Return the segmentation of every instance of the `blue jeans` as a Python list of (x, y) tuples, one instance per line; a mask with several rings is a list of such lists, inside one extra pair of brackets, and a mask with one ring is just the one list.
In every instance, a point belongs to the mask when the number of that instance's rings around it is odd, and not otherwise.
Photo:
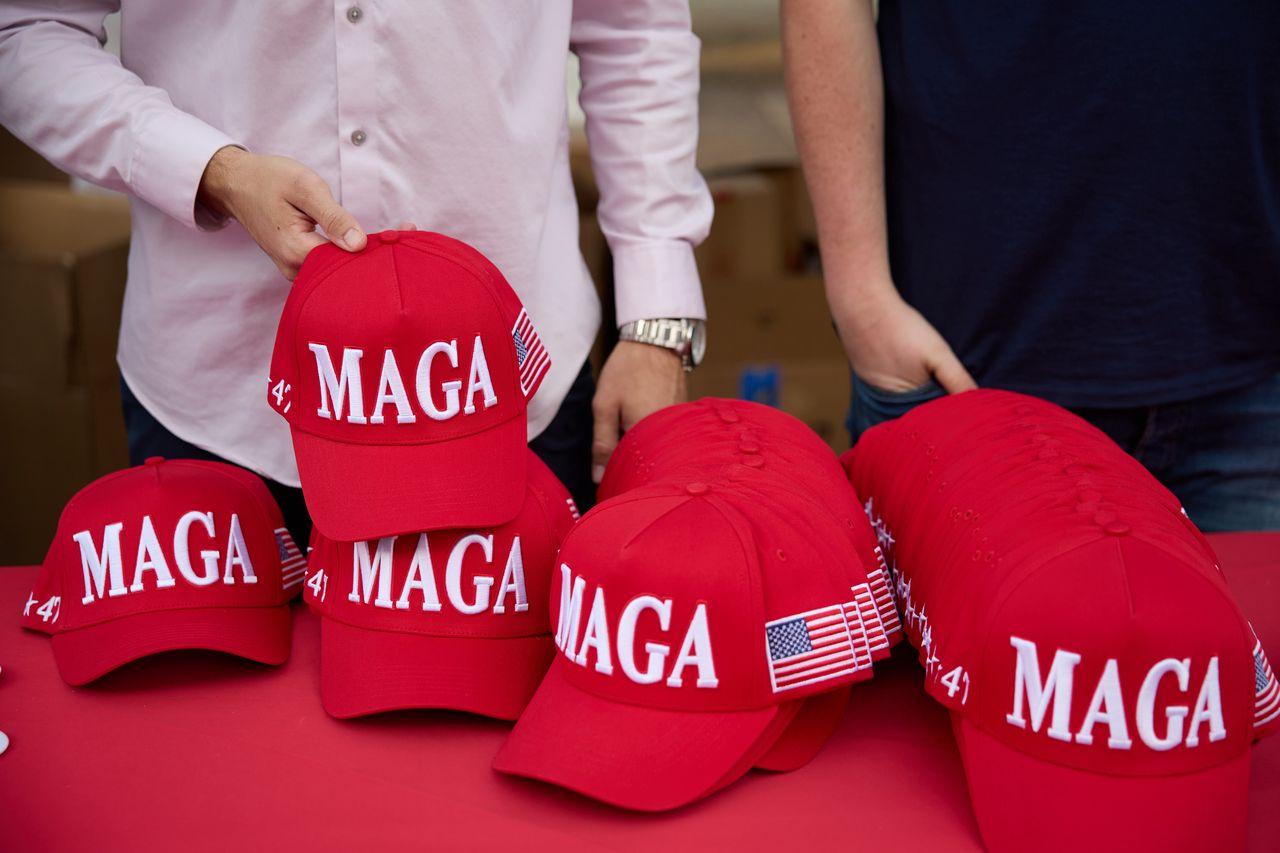
[[(1072, 409), (1075, 413), (1098, 427), (1138, 460), (1181, 501), (1191, 519), (1205, 532), (1280, 530), (1280, 373), (1267, 380), (1250, 386), (1177, 403), (1122, 409)], [(853, 441), (869, 426), (903, 415), (910, 409), (946, 393), (934, 382), (904, 393), (887, 392), (864, 383), (855, 376), (848, 424)]]

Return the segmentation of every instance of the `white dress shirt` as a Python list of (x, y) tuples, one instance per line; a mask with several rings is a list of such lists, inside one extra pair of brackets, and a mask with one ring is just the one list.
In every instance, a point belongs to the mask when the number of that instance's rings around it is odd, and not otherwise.
[[(289, 285), (240, 226), (215, 222), (194, 201), (209, 157), (225, 144), (292, 157), (315, 170), (369, 233), (406, 221), (468, 241), (495, 262), (518, 292), (553, 358), (553, 366), (530, 410), (530, 438), (547, 426), (585, 360), (600, 322), (600, 307), (578, 248), (578, 213), (569, 171), (565, 66), (569, 50), (580, 58), (583, 108), (600, 197), (598, 216), (614, 256), (617, 320), (706, 316), (691, 250), (709, 231), (712, 203), (695, 165), (699, 47), (684, 0), (476, 0), (472, 2), (256, 0), (65, 0), (59, 3), (6, 0), (0, 7), (0, 123), (65, 171), (132, 196), (133, 238), (118, 355), (122, 375), (144, 406), (178, 437), (285, 484), (298, 484), (287, 425), (267, 407), (265, 383), (275, 329)], [(103, 18), (121, 9), (121, 59), (103, 50)]]

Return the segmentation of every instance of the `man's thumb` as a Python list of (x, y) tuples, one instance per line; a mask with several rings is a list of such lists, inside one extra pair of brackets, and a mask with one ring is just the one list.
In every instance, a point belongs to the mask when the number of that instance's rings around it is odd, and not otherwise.
[(977, 388), (977, 384), (952, 351), (948, 350), (944, 357), (940, 359), (937, 365), (932, 372), (937, 382), (949, 393), (958, 393)]
[(367, 241), (366, 236), (353, 215), (340, 206), (332, 196), (327, 186), (323, 184), (304, 200), (301, 210), (321, 227), (331, 242), (343, 249), (353, 252), (363, 250)]

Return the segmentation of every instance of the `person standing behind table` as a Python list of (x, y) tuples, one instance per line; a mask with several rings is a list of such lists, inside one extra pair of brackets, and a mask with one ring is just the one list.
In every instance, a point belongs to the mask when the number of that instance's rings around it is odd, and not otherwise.
[(880, 2), (878, 24), (871, 0), (783, 0), (784, 62), (797, 138), (817, 217), (829, 304), (853, 368), (852, 432), (856, 433), (934, 397), (984, 384), (1034, 394), (1067, 406), (1108, 433), (1180, 497), (1192, 519), (1205, 530), (1280, 529), (1280, 50), (1280, 4), (1085, 2)]
[[(328, 240), (351, 252), (363, 248), (366, 232), (410, 221), (469, 242), (495, 262), (519, 293), (554, 363), (529, 411), (531, 445), (585, 507), (620, 431), (655, 409), (684, 399), (683, 356), (666, 347), (626, 341), (612, 351), (595, 390), (586, 359), (599, 325), (599, 303), (578, 248), (578, 212), (568, 166), (565, 64), (570, 50), (579, 55), (593, 166), (600, 189), (599, 218), (613, 252), (618, 324), (663, 317), (688, 334), (706, 315), (692, 250), (710, 229), (711, 199), (695, 166), (699, 48), (684, 0), (424, 4), (359, 0), (339, 4), (93, 0), (58, 4), (27, 1), (0, 6), (0, 123), (55, 164), (80, 178), (130, 194), (134, 228), (118, 356), (131, 457), (135, 464), (148, 456), (224, 458), (267, 477), (299, 542), (309, 527), (286, 424), (264, 404), (263, 383), (287, 286), (310, 249)], [(103, 51), (105, 15), (120, 9), (122, 60)]]

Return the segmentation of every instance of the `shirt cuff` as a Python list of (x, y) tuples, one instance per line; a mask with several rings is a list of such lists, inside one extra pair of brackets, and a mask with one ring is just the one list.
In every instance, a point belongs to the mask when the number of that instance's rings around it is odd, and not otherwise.
[(214, 230), (225, 224), (225, 220), (215, 216), (206, 209), (197, 207), (196, 198), (202, 176), (209, 161), (220, 148), (230, 145), (239, 145), (236, 141), (197, 118), (177, 110), (155, 113), (138, 131), (131, 168), (131, 188), (136, 195), (171, 217), (193, 229)]
[(612, 248), (613, 255), (616, 322), (618, 326), (641, 319), (675, 318), (706, 319), (706, 310), (692, 246), (682, 239), (662, 242), (634, 244)]

